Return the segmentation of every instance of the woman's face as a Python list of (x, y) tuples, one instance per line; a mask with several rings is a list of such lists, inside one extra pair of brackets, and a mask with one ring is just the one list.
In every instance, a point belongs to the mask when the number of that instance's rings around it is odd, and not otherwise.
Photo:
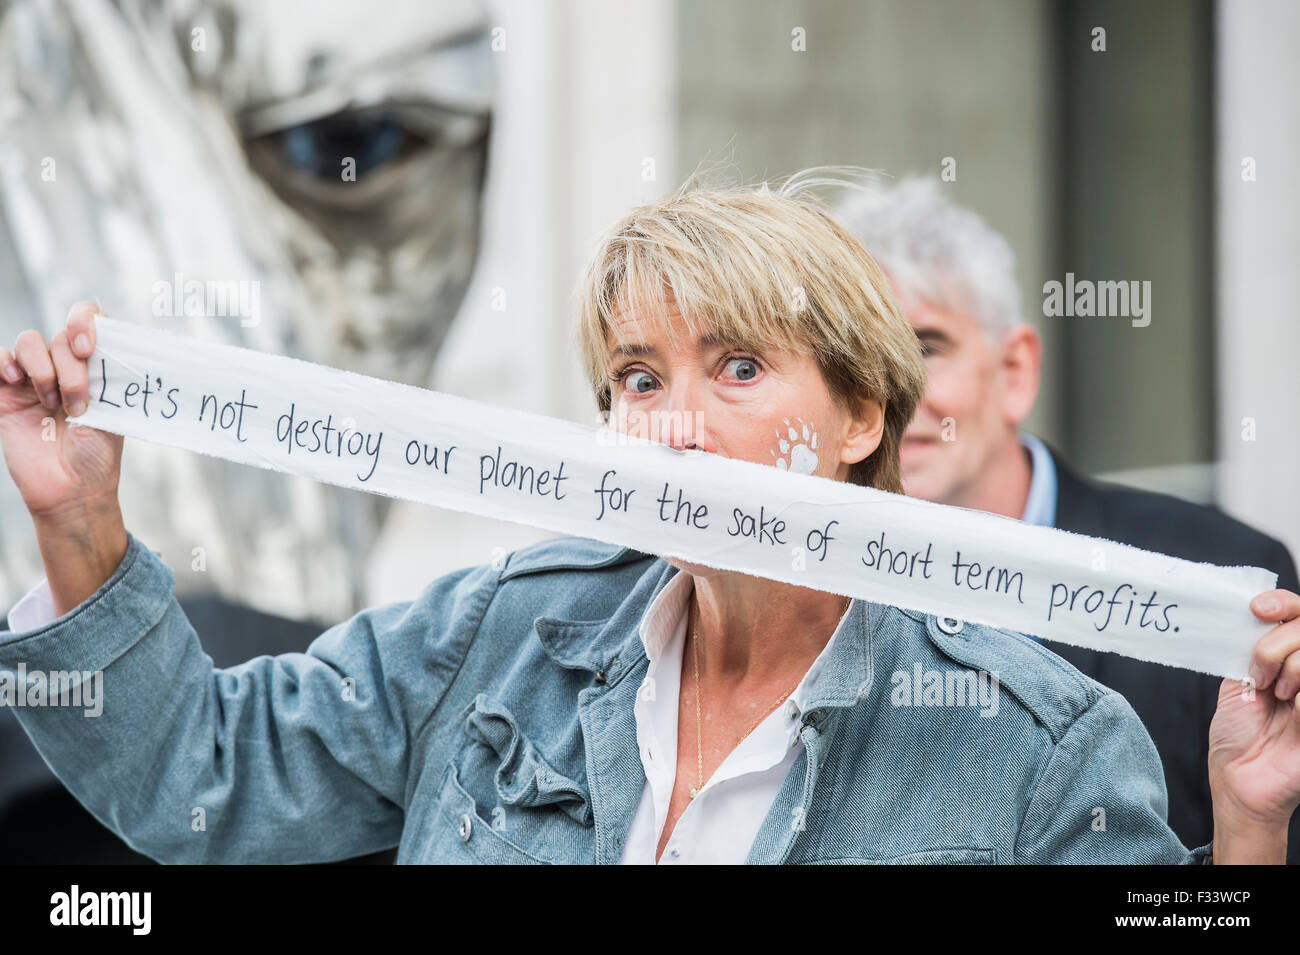
[[(838, 480), (847, 480), (851, 465), (867, 457), (879, 444), (883, 428), (883, 409), (879, 401), (865, 402), (855, 415), (834, 401), (814, 357), (783, 349), (758, 354), (692, 334), (670, 298), (666, 305), (676, 348), (657, 318), (639, 321), (622, 311), (615, 316), (608, 339), (612, 368), (610, 425), (615, 430), (682, 449), (695, 448), (720, 455)], [(714, 569), (672, 560), (673, 564), (698, 577), (719, 573)]]

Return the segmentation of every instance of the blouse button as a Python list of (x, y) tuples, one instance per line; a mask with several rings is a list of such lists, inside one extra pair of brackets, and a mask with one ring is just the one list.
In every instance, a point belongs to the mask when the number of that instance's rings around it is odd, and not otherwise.
[(469, 814), (462, 814), (458, 822), (457, 831), (459, 836), (463, 842), (468, 842), (471, 836), (472, 828), (472, 822)]

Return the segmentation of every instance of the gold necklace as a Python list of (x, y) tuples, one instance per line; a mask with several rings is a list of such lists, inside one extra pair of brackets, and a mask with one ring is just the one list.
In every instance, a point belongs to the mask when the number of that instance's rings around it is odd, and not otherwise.
[[(696, 683), (697, 747), (697, 786), (689, 790), (689, 798), (694, 799), (702, 790), (704, 783), (702, 770), (702, 685), (700, 681), (698, 661), (699, 652), (698, 613), (698, 601), (695, 600), (696, 622), (693, 628), (694, 658), (694, 672)], [(765, 719), (791, 695), (799, 684), (787, 691), (763, 714), (751, 725), (740, 738), (741, 742)], [(851, 605), (851, 596), (847, 603)], [(844, 610), (848, 611), (848, 604)]]

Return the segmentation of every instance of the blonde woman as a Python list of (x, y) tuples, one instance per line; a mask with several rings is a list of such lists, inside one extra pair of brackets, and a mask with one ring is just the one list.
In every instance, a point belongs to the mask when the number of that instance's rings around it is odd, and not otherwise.
[[(80, 303), (49, 345), (33, 330), (0, 356), (0, 437), (9, 469), (32, 515), (48, 576), (9, 615), (15, 632), (0, 641), (0, 670), (103, 670), (107, 701), (98, 720), (59, 707), (16, 710), (27, 732), (74, 794), (133, 847), (166, 862), (307, 862), (343, 859), (397, 845), (399, 862), (712, 863), (1281, 861), (1288, 816), (1300, 798), (1300, 728), (1293, 707), (1300, 667), (1300, 600), (1283, 590), (1257, 599), (1257, 615), (1281, 624), (1258, 643), (1259, 692), (1249, 699), (1227, 682), (1212, 733), (1215, 841), (1190, 853), (1166, 826), (1162, 773), (1150, 738), (1126, 702), (1025, 637), (567, 536), (512, 553), (502, 568), (470, 567), (435, 580), (414, 600), (367, 610), (323, 633), (308, 650), (216, 671), (172, 595), (172, 572), (123, 525), (115, 494), (122, 438), (64, 423), (89, 400), (86, 360), (94, 348), (93, 304)], [(618, 427), (685, 447), (899, 491), (899, 442), (924, 386), (919, 347), (870, 257), (803, 188), (816, 180), (804, 176), (775, 189), (690, 190), (633, 211), (602, 237), (580, 284), (579, 338), (595, 399)], [(922, 671), (998, 674), (993, 707), (894, 707), (891, 673)], [(810, 437), (797, 457), (778, 443), (789, 424)], [(42, 442), (40, 420), (55, 415), (59, 440)]]

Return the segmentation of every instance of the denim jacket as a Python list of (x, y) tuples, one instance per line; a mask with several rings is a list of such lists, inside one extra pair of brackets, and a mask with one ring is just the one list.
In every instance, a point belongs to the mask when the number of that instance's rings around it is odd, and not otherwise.
[[(173, 572), (132, 534), (126, 555), (112, 577), (86, 602), (44, 627), (5, 636), (0, 645), (0, 671), (103, 671), (101, 715), (66, 706), (15, 707), (16, 715), (58, 777), (97, 818), (140, 852), (169, 863), (319, 862), (343, 859), (397, 845), (401, 863), (617, 863), (645, 782), (635, 734), (634, 699), (648, 666), (637, 628), (646, 606), (679, 569), (652, 555), (576, 537), (552, 539), (511, 553), (503, 565), (466, 568), (434, 580), (413, 600), (366, 610), (320, 634), (306, 652), (260, 657), (216, 670), (172, 594)], [(1129, 703), (1023, 636), (854, 600), (844, 635), (816, 676), (799, 732), (805, 748), (785, 779), (747, 855), (749, 863), (1206, 863), (1210, 846), (1189, 852), (1166, 824), (1166, 796), (1159, 757)], [(974, 674), (996, 675), (995, 696), (964, 706), (942, 694)]]

